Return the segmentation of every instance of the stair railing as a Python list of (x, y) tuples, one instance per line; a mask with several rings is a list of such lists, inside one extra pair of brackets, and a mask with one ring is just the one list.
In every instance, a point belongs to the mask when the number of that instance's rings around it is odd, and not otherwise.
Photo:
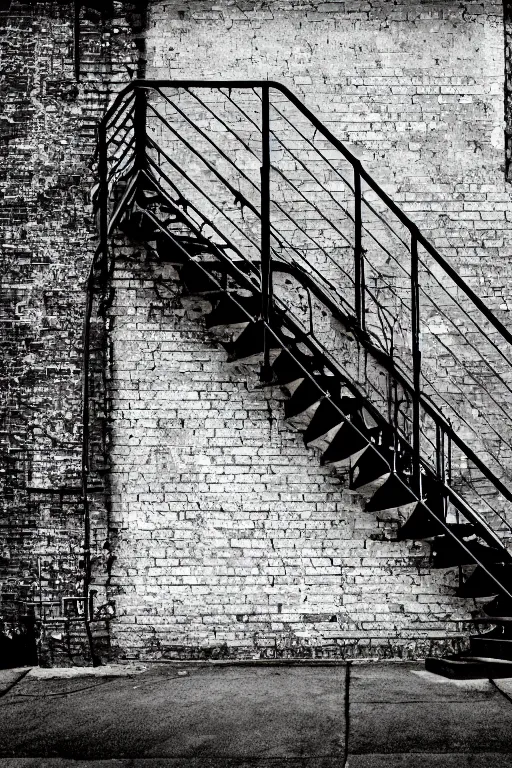
[[(99, 187), (95, 198), (99, 212), (100, 250), (108, 260), (108, 235), (135, 193), (137, 174), (149, 172), (178, 203), (195, 208), (209, 224), (214, 237), (223, 232), (233, 244), (233, 258), (251, 260), (260, 277), (261, 313), (268, 334), (272, 334), (272, 306), (280, 306), (298, 318), (295, 300), (301, 291), (308, 293), (308, 305), (300, 317), (306, 330), (335, 362), (337, 351), (326, 343), (326, 331), (314, 331), (316, 319), (311, 297), (355, 340), (358, 358), (352, 360), (352, 368), (362, 367), (370, 356), (383, 376), (352, 381), (374, 407), (386, 405), (394, 428), (411, 445), (414, 458), (411, 483), (420, 497), (424, 468), (433, 469), (446, 488), (446, 498), (458, 508), (474, 508), (507, 538), (512, 530), (506, 514), (512, 497), (506, 481), (510, 473), (508, 444), (503, 432), (510, 422), (505, 395), (512, 392), (512, 371), (508, 346), (512, 346), (512, 334), (362, 166), (358, 158), (286, 87), (272, 81), (134, 81), (117, 96), (99, 127)], [(437, 381), (425, 355), (425, 337), (434, 353), (448, 368)], [(482, 415), (483, 430), (474, 427), (469, 416), (488, 401), (496, 413)], [(298, 285), (296, 293), (275, 283), (284, 272), (292, 276)], [(128, 180), (122, 195), (116, 201), (116, 190)], [(268, 373), (269, 356), (266, 344), (264, 371)], [(457, 368), (452, 381), (448, 375), (449, 366)], [(455, 391), (442, 391), (439, 381)], [(468, 387), (458, 385), (459, 373)], [(462, 360), (452, 350), (462, 349)], [(315, 192), (317, 203), (307, 193)], [(436, 322), (442, 331), (432, 330)]]

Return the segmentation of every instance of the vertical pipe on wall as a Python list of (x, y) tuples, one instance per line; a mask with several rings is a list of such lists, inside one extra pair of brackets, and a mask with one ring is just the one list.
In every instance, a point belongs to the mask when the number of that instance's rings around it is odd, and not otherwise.
[(106, 274), (108, 261), (108, 164), (107, 147), (106, 126), (100, 124), (98, 136), (98, 171), (99, 179), (98, 202), (98, 211), (99, 219), (98, 224), (100, 243), (100, 261), (102, 274)]

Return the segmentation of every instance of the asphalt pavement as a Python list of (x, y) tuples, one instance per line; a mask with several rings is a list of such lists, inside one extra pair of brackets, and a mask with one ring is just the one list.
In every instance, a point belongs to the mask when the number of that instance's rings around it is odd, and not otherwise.
[(97, 670), (1, 670), (0, 675), (0, 768), (63, 768), (69, 766), (92, 766), (99, 768), (331, 768), (512, 768), (512, 681), (453, 681), (425, 672), (421, 664), (385, 662), (372, 664), (328, 665), (296, 665), (162, 664), (101, 668)]

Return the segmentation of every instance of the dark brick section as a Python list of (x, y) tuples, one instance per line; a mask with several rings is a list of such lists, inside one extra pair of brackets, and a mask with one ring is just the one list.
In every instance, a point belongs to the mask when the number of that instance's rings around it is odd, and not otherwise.
[[(81, 15), (81, 83), (75, 82), (73, 54), (73, 3), (22, 3), (14, 2), (1, 14), (0, 47), (2, 73), (0, 125), (0, 236), (1, 282), (0, 286), (2, 366), (0, 372), (2, 407), (0, 472), (2, 476), (0, 574), (4, 663), (8, 663), (8, 651), (16, 644), (8, 638), (26, 634), (34, 617), (38, 634), (42, 614), (42, 631), (38, 642), (41, 661), (77, 660), (87, 649), (81, 616), (83, 608), (83, 507), (80, 491), (81, 449), (81, 380), (84, 285), (97, 237), (90, 199), (97, 124), (113, 91), (137, 73), (138, 49), (132, 38), (141, 30), (141, 15), (133, 4), (114, 3), (110, 17), (84, 3)], [(103, 554), (105, 506), (102, 492), (93, 498), (93, 556)], [(101, 431), (93, 436), (92, 446), (99, 462), (104, 465)], [(93, 386), (93, 395), (100, 403), (92, 412), (102, 416), (101, 386)], [(102, 366), (101, 335), (92, 338)], [(95, 635), (101, 641), (102, 627), (95, 627)], [(90, 481), (101, 488), (101, 479), (97, 476)], [(34, 637), (24, 660), (33, 652)]]

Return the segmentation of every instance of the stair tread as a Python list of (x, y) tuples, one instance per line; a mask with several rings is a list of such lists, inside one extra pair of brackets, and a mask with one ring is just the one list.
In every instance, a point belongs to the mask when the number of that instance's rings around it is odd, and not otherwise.
[(473, 623), (486, 624), (512, 624), (512, 617), (500, 616), (493, 617), (489, 616), (487, 617), (483, 617), (466, 619), (462, 620)]
[(369, 443), (363, 435), (348, 421), (344, 421), (339, 430), (322, 456), (322, 464), (335, 464), (346, 460), (368, 447)]
[(376, 492), (369, 501), (366, 506), (367, 511), (376, 512), (402, 507), (412, 503), (418, 501), (417, 497), (401, 478), (395, 473), (391, 473), (386, 481)]
[(303, 380), (295, 390), (289, 399), (285, 404), (285, 418), (289, 419), (300, 415), (324, 398), (324, 394), (320, 383), (306, 375)]
[(426, 670), (443, 676), (461, 679), (480, 679), (499, 676), (507, 677), (512, 675), (512, 661), (485, 657), (481, 656), (464, 656), (433, 657), (427, 657), (425, 661), (425, 666)]
[(371, 443), (366, 450), (357, 461), (354, 467), (354, 471), (358, 471), (357, 475), (350, 483), (351, 490), (357, 490), (372, 484), (391, 473), (391, 468), (388, 462)]
[(475, 655), (465, 657), (469, 662), (490, 663), (497, 663), (507, 665), (512, 667), (512, 659), (507, 659), (500, 657), (491, 657)]

